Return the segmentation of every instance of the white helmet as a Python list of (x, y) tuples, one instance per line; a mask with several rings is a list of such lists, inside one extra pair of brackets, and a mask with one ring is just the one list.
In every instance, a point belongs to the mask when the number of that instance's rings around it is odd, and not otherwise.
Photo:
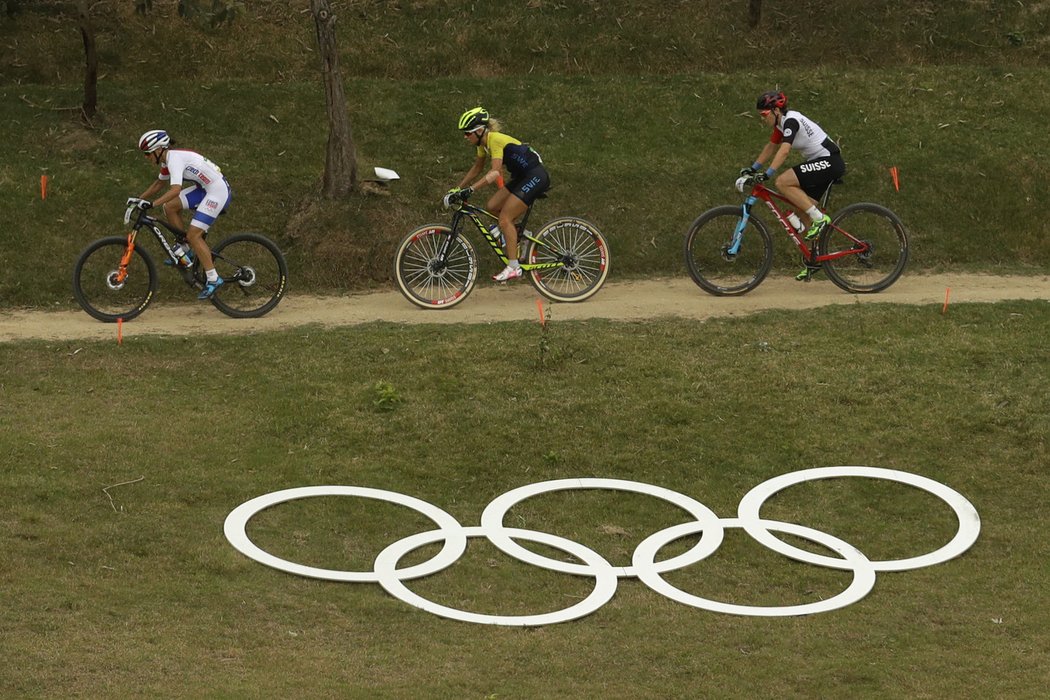
[(151, 153), (169, 146), (172, 141), (166, 131), (160, 130), (151, 130), (144, 133), (139, 139), (138, 146), (140, 150), (147, 153)]

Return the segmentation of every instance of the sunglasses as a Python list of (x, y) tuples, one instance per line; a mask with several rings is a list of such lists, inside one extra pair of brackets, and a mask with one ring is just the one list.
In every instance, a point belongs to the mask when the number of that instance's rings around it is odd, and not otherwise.
[(765, 110), (760, 110), (759, 114), (763, 117), (768, 116), (771, 112), (772, 110), (767, 109)]

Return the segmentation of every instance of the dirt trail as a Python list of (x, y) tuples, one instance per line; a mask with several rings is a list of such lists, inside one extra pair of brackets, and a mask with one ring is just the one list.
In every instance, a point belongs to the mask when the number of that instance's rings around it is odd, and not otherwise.
[[(939, 313), (950, 287), (950, 303), (998, 301), (1012, 299), (1050, 299), (1050, 277), (974, 275), (957, 274), (906, 275), (890, 289), (874, 295), (849, 295), (824, 280), (805, 284), (789, 279), (770, 279), (744, 297), (721, 298), (708, 295), (686, 278), (662, 279), (607, 284), (593, 299), (577, 304), (554, 304), (551, 310), (552, 320), (573, 320), (595, 318), (634, 320), (674, 317), (699, 320), (719, 316), (742, 315), (768, 309), (806, 309), (835, 304), (897, 303), (934, 306)], [(379, 321), (402, 323), (482, 323), (519, 320), (538, 320), (537, 293), (527, 282), (501, 287), (481, 281), (469, 298), (449, 310), (425, 310), (414, 307), (396, 291), (340, 296), (311, 296), (292, 293), (264, 319), (230, 320), (209, 304), (153, 306), (137, 319), (124, 325), (123, 335), (245, 334), (313, 324), (340, 326)], [(0, 343), (26, 339), (74, 340), (115, 338), (116, 326), (96, 321), (81, 311), (16, 311), (0, 311)]]

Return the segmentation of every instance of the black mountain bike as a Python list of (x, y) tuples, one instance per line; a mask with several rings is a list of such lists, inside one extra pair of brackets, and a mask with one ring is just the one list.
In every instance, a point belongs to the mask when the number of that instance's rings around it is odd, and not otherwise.
[[(133, 203), (125, 212), (124, 222), (133, 228), (127, 235), (102, 238), (89, 244), (76, 261), (72, 279), (74, 296), (83, 309), (91, 316), (104, 322), (129, 321), (143, 312), (152, 301), (158, 286), (157, 266), (137, 238), (141, 228), (152, 232), (163, 249), (174, 274), (178, 274), (189, 287), (198, 291), (205, 285), (205, 274), (198, 260), (184, 267), (174, 250), (177, 244), (186, 244), (185, 237), (165, 222), (153, 217)], [(258, 234), (242, 233), (223, 239), (211, 250), (217, 272), (225, 282), (209, 301), (222, 312), (234, 318), (261, 317), (276, 307), (286, 291), (287, 269), (285, 258), (277, 246), (267, 238)]]
[[(508, 263), (498, 227), (491, 227), (498, 217), (481, 208), (454, 197), (449, 202), (454, 208), (451, 225), (429, 224), (410, 232), (400, 243), (395, 257), (394, 272), (400, 292), (412, 303), (427, 309), (449, 308), (463, 301), (472, 290), (477, 280), (479, 264), (478, 256), (465, 231), (471, 221), (502, 263)], [(531, 204), (517, 226), (521, 266), (527, 278), (539, 293), (551, 300), (562, 302), (580, 302), (593, 296), (605, 282), (609, 271), (609, 249), (605, 238), (594, 224), (576, 217), (559, 217), (547, 223), (534, 234), (525, 227), (532, 209)]]

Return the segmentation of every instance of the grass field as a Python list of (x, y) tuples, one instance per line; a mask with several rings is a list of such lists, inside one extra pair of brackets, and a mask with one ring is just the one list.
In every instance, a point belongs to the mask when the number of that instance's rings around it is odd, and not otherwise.
[[(374, 325), (225, 337), (130, 337), (121, 345), (83, 341), (0, 343), (0, 592), (0, 697), (766, 698), (1037, 698), (1050, 686), (1050, 544), (1040, 528), (1050, 517), (1044, 494), (1050, 424), (1050, 306), (1043, 301), (933, 308), (865, 305), (707, 321), (563, 322), (474, 326)], [(850, 173), (835, 202), (878, 201), (899, 212), (911, 232), (910, 269), (1044, 273), (1050, 263), (1050, 223), (1036, 212), (1047, 195), (1039, 147), (1050, 74), (1050, 4), (1042, 2), (867, 0), (768, 2), (759, 28), (747, 29), (744, 0), (470, 2), (354, 0), (336, 1), (342, 65), (362, 173), (379, 164), (402, 173), (386, 195), (316, 203), (326, 132), (314, 30), (305, 3), (252, 0), (228, 26), (177, 17), (173, 3), (98, 0), (88, 5), (100, 42), (99, 113), (88, 128), (77, 119), (84, 57), (73, 1), (0, 0), (0, 210), (8, 214), (0, 245), (0, 307), (69, 308), (72, 261), (89, 240), (119, 233), (122, 203), (155, 177), (132, 148), (139, 133), (159, 125), (220, 163), (234, 186), (236, 202), (218, 233), (257, 229), (274, 237), (289, 256), (292, 294), (388, 286), (395, 242), (416, 225), (444, 218), (437, 200), (471, 164), (453, 119), (480, 102), (543, 153), (556, 186), (539, 215), (578, 214), (596, 222), (609, 237), (615, 278), (682, 274), (681, 236), (700, 211), (739, 200), (730, 183), (768, 137), (753, 117), (754, 96), (776, 84), (843, 145)], [(843, 610), (796, 618), (742, 617), (691, 609), (628, 579), (599, 611), (579, 620), (528, 630), (447, 621), (394, 599), (375, 584), (341, 584), (291, 576), (250, 561), (225, 541), (222, 522), (242, 502), (279, 489), (335, 483), (391, 490), (432, 503), (472, 527), (492, 498), (528, 483), (579, 476), (633, 480), (681, 492), (730, 518), (749, 489), (779, 474), (839, 464), (910, 471), (948, 485), (972, 501), (982, 520), (981, 538), (959, 559), (915, 571), (880, 574), (870, 595)], [(773, 497), (762, 515), (833, 533), (876, 560), (933, 551), (953, 536), (954, 516), (944, 503), (923, 491), (886, 481), (840, 479), (797, 485)], [(430, 527), (424, 517), (393, 505), (351, 498), (314, 498), (267, 509), (250, 522), (249, 535), (272, 553), (313, 566), (368, 570), (384, 546)], [(588, 595), (593, 581), (523, 564), (474, 539), (460, 562), (408, 586), (437, 603), (481, 613), (520, 615), (566, 608)], [(796, 563), (730, 529), (718, 553), (666, 578), (694, 595), (732, 603), (772, 606), (824, 601), (849, 585), (850, 574)], [(637, 494), (579, 491), (532, 498), (510, 510), (509, 524), (564, 535), (625, 566), (640, 540), (683, 519), (676, 507)], [(892, 188), (889, 166), (901, 169), (901, 191)], [(776, 264), (795, 264), (781, 247)]]
[[(437, 201), (469, 168), (472, 156), (453, 126), (461, 110), (481, 102), (505, 121), (508, 132), (537, 146), (551, 171), (555, 189), (536, 214), (542, 218), (569, 213), (592, 219), (609, 237), (617, 277), (682, 274), (681, 237), (693, 219), (709, 207), (740, 201), (731, 185), (739, 168), (752, 162), (767, 136), (753, 115), (754, 96), (776, 84), (842, 144), (850, 173), (832, 208), (856, 201), (878, 201), (897, 211), (912, 233), (912, 268), (1042, 271), (1050, 264), (1050, 223), (1032, 213), (1046, 195), (1037, 148), (1042, 105), (1031, 97), (1050, 91), (1050, 9), (1043, 3), (861, 1), (794, 3), (790, 12), (768, 1), (760, 28), (746, 29), (745, 1), (693, 0), (641, 5), (627, 0), (473, 4), (469, 22), (455, 2), (338, 2), (341, 61), (362, 174), (375, 165), (395, 168), (403, 177), (386, 196), (357, 196), (346, 202), (316, 203), (327, 131), (310, 13), (282, 2), (252, 2), (232, 24), (211, 30), (175, 15), (172, 3), (156, 3), (152, 13), (136, 16), (132, 0), (92, 2), (100, 53), (99, 114), (88, 129), (77, 121), (84, 56), (71, 3), (7, 2), (21, 11), (0, 19), (0, 119), (6, 126), (0, 145), (0, 210), (15, 212), (0, 243), (0, 300), (11, 306), (68, 306), (70, 265), (89, 240), (118, 233), (124, 198), (141, 193), (154, 175), (132, 148), (140, 133), (159, 124), (221, 165), (234, 187), (234, 202), (215, 235), (255, 229), (273, 236), (288, 253), (294, 290), (328, 292), (390, 284), (391, 258), (399, 238), (419, 225), (444, 218)], [(175, 71), (158, 45), (168, 33), (184, 51)], [(50, 177), (50, 197), (40, 201), (40, 175)], [(892, 189), (889, 167), (901, 172), (901, 192)], [(510, 25), (516, 40), (498, 40)]]
[[(0, 447), (3, 487), (0, 656), (0, 696), (582, 697), (1036, 697), (1046, 688), (1049, 638), (1047, 544), (1039, 529), (1050, 513), (1042, 495), (1047, 455), (1050, 309), (1044, 301), (939, 308), (862, 306), (694, 323), (551, 322), (545, 334), (534, 324), (306, 329), (251, 337), (140, 338), (114, 343), (25, 343), (0, 345)], [(781, 473), (842, 463), (902, 469), (945, 483), (969, 498), (982, 517), (983, 533), (970, 551), (949, 563), (909, 572), (880, 574), (871, 595), (844, 610), (802, 618), (762, 619), (703, 612), (668, 601), (636, 581), (623, 581), (611, 603), (583, 620), (535, 629), (492, 628), (452, 622), (409, 607), (374, 585), (312, 581), (274, 571), (241, 556), (223, 539), (222, 522), (235, 506), (258, 495), (295, 486), (342, 484), (388, 489), (427, 500), (472, 526), (493, 497), (524, 484), (558, 478), (597, 476), (643, 481), (691, 495), (727, 518), (752, 486)], [(939, 547), (954, 533), (954, 516), (941, 501), (917, 489), (882, 481), (836, 480), (796, 486), (773, 498), (763, 515), (832, 532), (875, 559), (913, 556)], [(273, 553), (317, 566), (365, 569), (384, 546), (426, 527), (424, 518), (393, 505), (326, 497), (276, 506), (253, 519), (249, 533)], [(566, 607), (588, 593), (592, 582), (520, 564), (474, 539), (465, 557), (447, 571), (409, 584), (412, 589), (443, 604), (495, 615), (536, 613)], [(848, 584), (849, 574), (793, 563), (730, 530), (716, 555), (668, 579), (691, 593), (743, 605), (790, 605), (827, 598)], [(643, 495), (575, 491), (536, 498), (511, 509), (513, 523), (584, 542), (618, 564), (627, 564), (637, 542), (682, 518), (678, 510)]]

